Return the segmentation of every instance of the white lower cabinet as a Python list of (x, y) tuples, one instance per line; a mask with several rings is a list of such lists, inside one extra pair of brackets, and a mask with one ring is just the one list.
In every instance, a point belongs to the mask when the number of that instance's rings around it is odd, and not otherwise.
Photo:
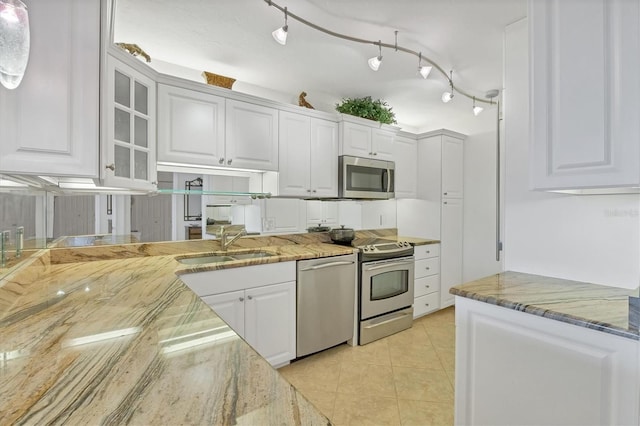
[(638, 425), (640, 393), (640, 373), (639, 368), (640, 344), (635, 340), (457, 296), (455, 304), (456, 325), (455, 378), (455, 425)]
[(296, 357), (296, 262), (283, 262), (277, 263), (181, 275), (182, 281), (207, 303), (227, 324), (262, 356), (274, 366), (284, 365)]
[(415, 261), (414, 274), (414, 318), (416, 318), (434, 311), (440, 308), (440, 244), (430, 244), (432, 245), (416, 246), (414, 252)]

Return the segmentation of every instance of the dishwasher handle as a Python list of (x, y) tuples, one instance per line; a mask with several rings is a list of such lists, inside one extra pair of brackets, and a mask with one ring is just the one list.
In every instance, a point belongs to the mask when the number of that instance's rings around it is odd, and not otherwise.
[(349, 265), (356, 263), (353, 261), (337, 261), (335, 262), (331, 262), (317, 265), (303, 269), (300, 269), (300, 271), (307, 271), (323, 269), (325, 268), (338, 266)]

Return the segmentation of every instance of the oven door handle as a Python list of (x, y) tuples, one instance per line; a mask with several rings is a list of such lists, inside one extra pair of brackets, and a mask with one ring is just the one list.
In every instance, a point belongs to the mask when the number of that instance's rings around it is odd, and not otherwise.
[(341, 266), (346, 265), (350, 265), (356, 263), (353, 261), (338, 261), (336, 262), (325, 263), (323, 264), (317, 265), (307, 268), (299, 270), (302, 271), (306, 271), (322, 269), (330, 267)]
[(364, 271), (371, 271), (385, 268), (394, 267), (400, 265), (409, 265), (414, 263), (414, 261), (404, 261), (400, 262), (393, 262), (385, 263), (380, 265), (368, 267), (365, 268)]

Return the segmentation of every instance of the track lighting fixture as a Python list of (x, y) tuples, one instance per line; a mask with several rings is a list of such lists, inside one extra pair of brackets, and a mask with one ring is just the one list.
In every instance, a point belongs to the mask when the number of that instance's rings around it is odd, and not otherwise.
[(441, 98), (444, 103), (449, 103), (447, 102), (451, 101), (454, 96), (454, 89), (452, 77), (452, 73), (453, 71), (451, 69), (449, 78), (448, 79), (450, 87), (450, 91), (445, 91), (442, 96)]
[[(395, 31), (395, 44), (384, 43), (380, 40), (377, 41), (360, 38), (336, 32), (313, 23), (293, 13), (288, 13), (287, 7), (282, 7), (270, 0), (263, 0), (270, 6), (272, 6), (285, 13), (285, 26), (273, 32), (273, 36), (279, 43), (284, 45), (286, 43), (287, 25), (287, 17), (289, 16), (299, 22), (313, 29), (324, 33), (330, 36), (357, 43), (378, 45), (379, 49), (379, 55), (368, 60), (369, 67), (374, 71), (378, 70), (382, 60), (381, 47), (392, 48), (396, 51), (407, 53), (418, 57), (418, 71), (421, 76), (426, 79), (430, 74), (431, 70), (434, 68), (448, 79), (450, 89), (442, 94), (442, 102), (449, 102), (454, 97), (454, 93), (456, 92), (470, 99), (474, 99), (474, 110), (481, 107), (475, 106), (475, 102), (493, 104), (493, 100), (478, 99), (458, 87), (454, 86), (452, 78), (452, 72), (448, 73), (440, 66), (435, 62), (427, 58), (423, 58), (420, 52), (398, 45), (397, 40), (398, 31)], [(422, 66), (422, 60), (430, 64), (430, 66)], [(18, 0), (0, 0), (0, 4), (6, 1), (20, 1)], [(496, 97), (497, 93), (492, 96), (487, 95), (487, 98)]]
[(287, 7), (285, 7), (284, 10), (284, 14), (285, 22), (284, 26), (281, 27), (272, 32), (272, 35), (276, 42), (277, 42), (282, 45), (286, 45), (286, 43), (288, 32), (288, 22), (287, 24), (288, 12)]
[(483, 111), (483, 107), (477, 106), (476, 105), (476, 99), (477, 98), (473, 97), (473, 112), (475, 116), (477, 116)]
[(0, 83), (5, 87), (9, 89), (16, 89), (21, 82), (28, 62), (30, 46), (30, 37), (29, 22), (27, 8), (23, 2), (19, 0), (0, 0)]
[(378, 41), (379, 53), (378, 57), (373, 57), (368, 60), (369, 67), (374, 71), (377, 71), (382, 61), (381, 48), (381, 41)]
[(421, 51), (418, 56), (418, 73), (425, 79), (428, 77), (433, 67), (429, 66), (425, 66), (421, 65), (422, 59)]

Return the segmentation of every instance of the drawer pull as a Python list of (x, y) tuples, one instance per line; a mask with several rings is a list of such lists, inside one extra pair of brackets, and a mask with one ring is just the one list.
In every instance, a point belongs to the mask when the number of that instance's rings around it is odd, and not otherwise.
[(430, 267), (426, 267), (426, 270), (430, 270)]
[(239, 301), (242, 302), (244, 301), (244, 297), (239, 297)]
[(252, 300), (254, 298), (251, 296), (247, 296), (248, 300)]
[(430, 251), (426, 251), (427, 254), (430, 254)]
[(429, 307), (429, 304), (427, 303), (424, 304), (426, 305), (424, 306)]
[(427, 289), (431, 287), (429, 285), (425, 285), (425, 286)]

